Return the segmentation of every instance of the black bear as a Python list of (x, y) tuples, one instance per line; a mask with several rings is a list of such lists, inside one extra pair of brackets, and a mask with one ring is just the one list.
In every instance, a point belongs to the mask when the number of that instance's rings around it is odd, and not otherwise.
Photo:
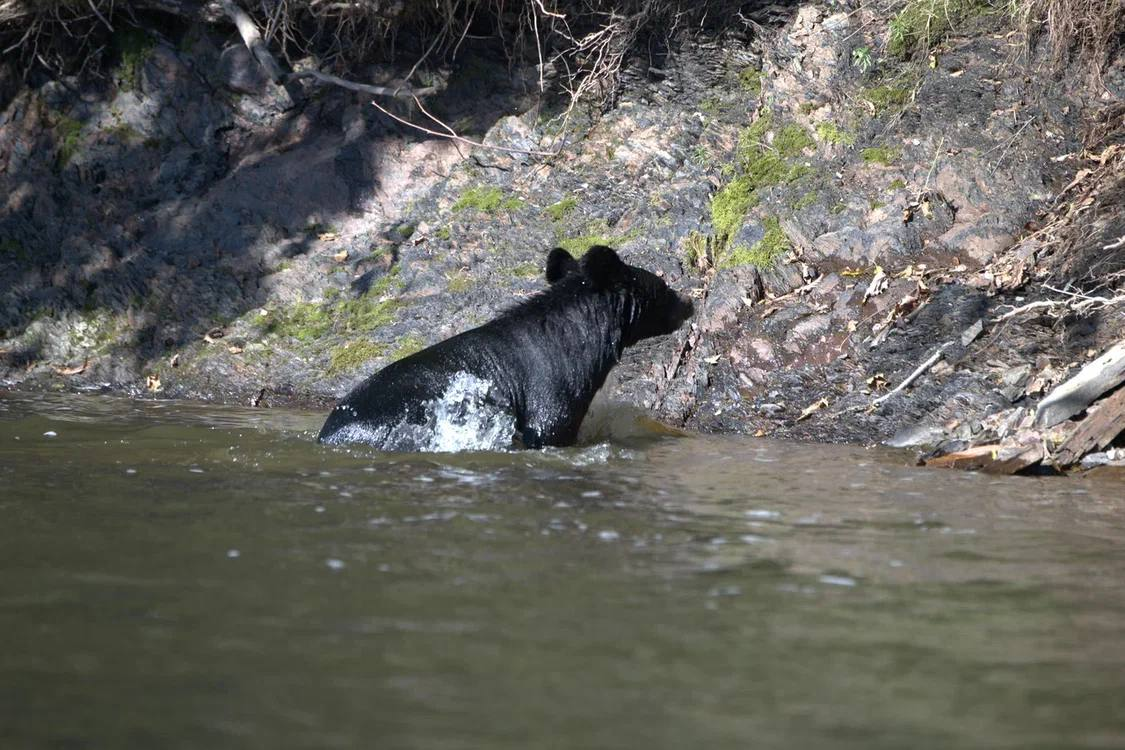
[(612, 248), (595, 245), (579, 261), (559, 247), (549, 253), (545, 270), (549, 288), (488, 322), (384, 367), (353, 389), (330, 413), (317, 440), (329, 443), (368, 443), (385, 450), (451, 450), (572, 445), (594, 396), (625, 349), (643, 339), (676, 331), (693, 313), (693, 304), (673, 291), (656, 275), (623, 262)]

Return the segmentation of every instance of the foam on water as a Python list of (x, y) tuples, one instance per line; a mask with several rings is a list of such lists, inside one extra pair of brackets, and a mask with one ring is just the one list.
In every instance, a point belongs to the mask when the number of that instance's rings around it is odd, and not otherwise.
[(491, 383), (465, 371), (457, 373), (439, 398), (424, 402), (425, 419), (421, 424), (409, 422), (405, 413), (399, 421), (391, 425), (357, 422), (344, 426), (331, 438), (334, 443), (366, 443), (388, 451), (446, 452), (503, 450), (511, 447), (515, 428), (515, 417), (488, 399)]

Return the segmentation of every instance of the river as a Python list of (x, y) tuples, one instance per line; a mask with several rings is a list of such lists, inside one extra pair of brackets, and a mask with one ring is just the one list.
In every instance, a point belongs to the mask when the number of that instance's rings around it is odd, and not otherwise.
[(547, 452), (397, 455), (322, 446), (313, 441), (324, 414), (80, 396), (0, 394), (0, 748), (641, 748), (1014, 748), (1125, 746), (1125, 494), (1121, 484), (1093, 479), (1000, 477), (916, 468), (903, 454), (852, 447), (783, 443), (743, 437), (629, 437)]

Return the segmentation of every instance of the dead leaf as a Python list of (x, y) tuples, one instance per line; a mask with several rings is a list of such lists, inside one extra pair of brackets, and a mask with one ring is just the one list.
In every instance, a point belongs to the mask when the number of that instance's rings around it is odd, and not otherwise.
[(55, 372), (60, 375), (67, 376), (80, 374), (86, 370), (89, 361), (88, 358), (80, 365), (69, 367), (59, 367), (55, 368)]
[(345, 249), (337, 253), (332, 256), (335, 261), (341, 263), (346, 261), (349, 257), (349, 253), (347, 249)]
[(158, 375), (150, 375), (146, 377), (146, 386), (147, 390), (154, 393), (159, 392), (163, 389), (162, 383)]
[(203, 338), (207, 344), (214, 343), (215, 340), (223, 338), (225, 335), (225, 330), (220, 327), (214, 327), (206, 332)]
[(848, 267), (840, 272), (842, 276), (847, 277), (858, 277), (866, 275), (866, 270), (861, 268), (852, 268)]
[(227, 347), (230, 354), (241, 354), (243, 351), (243, 347), (235, 345), (231, 345)]
[(888, 383), (884, 374), (880, 372), (866, 379), (866, 383), (869, 387), (878, 392), (886, 389)]
[(173, 367), (178, 367), (179, 363), (179, 359), (180, 355), (178, 353), (173, 355), (170, 361), (170, 365)]
[(879, 266), (875, 266), (875, 273), (864, 294), (863, 299), (861, 304), (865, 304), (871, 297), (881, 294), (886, 290), (889, 284), (889, 280), (883, 269)]
[(336, 232), (329, 231), (320, 233), (317, 237), (319, 241), (326, 242), (331, 242), (336, 240), (340, 237)]
[(805, 408), (797, 418), (798, 422), (809, 417), (816, 412), (828, 406), (829, 402), (827, 398), (821, 398), (821, 399)]
[(720, 355), (714, 355), (714, 356), (702, 358), (704, 362), (711, 365), (716, 365), (720, 360)]
[(767, 434), (765, 430), (763, 429), (759, 429), (754, 433), (753, 437), (765, 437)]

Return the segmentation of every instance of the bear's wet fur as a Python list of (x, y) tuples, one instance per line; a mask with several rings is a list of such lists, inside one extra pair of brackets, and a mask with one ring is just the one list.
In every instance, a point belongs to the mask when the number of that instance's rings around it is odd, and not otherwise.
[(572, 445), (594, 396), (625, 349), (643, 339), (674, 332), (694, 313), (692, 303), (669, 288), (666, 283), (649, 271), (625, 264), (612, 248), (595, 245), (578, 261), (560, 247), (550, 251), (545, 269), (549, 288), (508, 310), (495, 319), (386, 366), (355, 387), (330, 413), (317, 439), (328, 443), (371, 442), (384, 449), (419, 450), (427, 447), (384, 438), (389, 432), (406, 425), (427, 425), (427, 411), (448, 392), (452, 382), (468, 377), (486, 385), (488, 406), (514, 419), (514, 443), (529, 448)]

